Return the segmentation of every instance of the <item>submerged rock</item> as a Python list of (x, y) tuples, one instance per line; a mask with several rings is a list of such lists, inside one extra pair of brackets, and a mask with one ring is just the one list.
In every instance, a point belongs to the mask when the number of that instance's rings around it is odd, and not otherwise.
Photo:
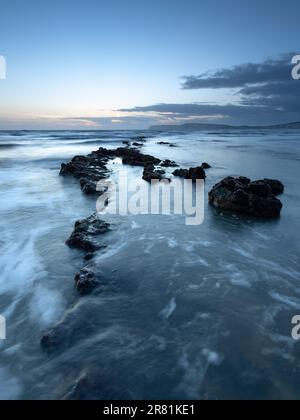
[(266, 218), (274, 218), (279, 217), (282, 209), (282, 202), (274, 196), (284, 192), (284, 187), (281, 181), (264, 179), (252, 182), (249, 178), (241, 177), (237, 178), (227, 177), (213, 187), (209, 194), (209, 202), (215, 207), (219, 209), (231, 211), (237, 213), (246, 214), (257, 217)]
[(195, 167), (197, 168), (183, 169), (178, 169), (173, 172), (173, 175), (177, 177), (181, 177), (185, 179), (189, 179), (195, 181), (198, 179), (198, 180), (202, 180), (206, 179), (206, 174), (203, 168), (201, 167)]
[(134, 397), (125, 386), (122, 385), (123, 380), (115, 376), (115, 374), (111, 372), (102, 372), (96, 365), (91, 368), (83, 371), (72, 387), (64, 397), (64, 400), (78, 401), (105, 400), (132, 400)]
[(97, 214), (93, 214), (93, 215), (86, 219), (78, 221), (75, 224), (74, 230), (69, 238), (66, 242), (67, 245), (73, 248), (77, 248), (89, 253), (100, 249), (104, 246), (99, 244), (96, 239), (97, 236), (107, 233), (110, 229), (110, 225), (102, 220), (98, 218)]

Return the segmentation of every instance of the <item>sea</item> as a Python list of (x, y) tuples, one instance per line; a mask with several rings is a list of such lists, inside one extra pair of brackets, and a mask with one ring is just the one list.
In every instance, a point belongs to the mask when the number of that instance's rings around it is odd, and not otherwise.
[[(252, 130), (248, 129), (208, 132), (98, 131), (1, 131), (0, 136), (0, 314), (6, 321), (6, 340), (0, 340), (0, 399), (51, 400), (72, 398), (82, 384), (92, 384), (82, 392), (87, 399), (113, 399), (152, 400), (300, 399), (300, 342), (292, 337), (293, 318), (300, 314), (300, 189), (298, 184), (300, 172), (300, 130)], [(140, 151), (160, 158), (174, 160), (183, 168), (199, 166), (203, 161), (210, 164), (205, 185), (204, 222), (197, 226), (187, 226), (181, 215), (151, 215), (103, 216), (114, 227), (102, 240), (106, 247), (97, 254), (96, 261), (110, 287), (86, 296), (79, 296), (74, 283), (74, 275), (87, 264), (82, 253), (66, 246), (65, 241), (70, 235), (77, 220), (88, 217), (96, 211), (96, 198), (82, 194), (78, 180), (59, 176), (60, 166), (76, 155), (85, 155), (100, 147), (115, 148), (140, 136), (147, 136), (147, 141)], [(213, 186), (226, 176), (246, 176), (252, 179), (276, 178), (285, 184), (285, 192), (280, 198), (283, 204), (281, 218), (274, 220), (261, 220), (235, 214), (219, 212), (208, 204), (208, 193)], [(41, 337), (58, 323), (63, 325), (62, 345), (52, 352), (44, 351), (40, 345)], [(130, 177), (141, 178), (142, 168), (123, 166)], [(173, 147), (158, 142), (172, 143)]]

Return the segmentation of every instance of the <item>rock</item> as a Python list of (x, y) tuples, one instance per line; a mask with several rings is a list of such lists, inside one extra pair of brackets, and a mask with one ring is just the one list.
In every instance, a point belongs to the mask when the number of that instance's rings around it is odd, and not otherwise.
[(154, 165), (151, 165), (144, 168), (143, 176), (143, 180), (147, 181), (145, 182), (150, 182), (155, 179), (159, 180), (163, 179), (163, 175), (158, 171), (156, 171)]
[(178, 169), (173, 172), (173, 175), (177, 177), (181, 177), (186, 179), (190, 179), (194, 181), (198, 180), (202, 180), (206, 179), (206, 175), (204, 169), (201, 167), (195, 167), (197, 168), (183, 169)]
[(171, 144), (169, 146), (170, 148), (174, 148), (179, 147), (177, 145)]
[[(100, 180), (107, 178), (109, 172), (106, 165), (107, 165), (108, 161), (117, 158), (121, 158), (123, 163), (132, 166), (138, 166), (146, 168), (151, 166), (160, 164), (161, 160), (150, 155), (142, 154), (139, 150), (128, 147), (130, 143), (126, 142), (127, 147), (121, 147), (113, 150), (102, 148), (100, 148), (87, 156), (75, 156), (70, 163), (61, 165), (60, 175), (65, 176), (72, 176), (80, 179), (81, 190), (86, 194), (102, 194), (102, 191), (97, 191), (97, 185)], [(145, 140), (145, 137), (137, 138), (141, 141), (134, 143), (140, 147)]]
[(132, 138), (132, 142), (133, 141), (141, 143), (145, 143), (147, 141), (147, 137), (143, 136), (137, 136), (139, 137)]
[(271, 188), (274, 195), (284, 194), (284, 186), (280, 181), (271, 179), (264, 179), (263, 182), (267, 183)]
[(179, 166), (175, 163), (177, 162), (172, 161), (167, 159), (168, 160), (163, 161), (161, 164), (162, 167), (177, 167)]
[(160, 145), (172, 145), (168, 142), (161, 141), (156, 144)]
[(88, 195), (95, 194), (97, 193), (97, 182), (91, 180), (87, 178), (81, 178), (80, 180), (80, 184), (82, 192)]
[(102, 248), (103, 248), (103, 245), (99, 245), (96, 240), (97, 236), (107, 233), (110, 229), (110, 225), (107, 223), (99, 219), (96, 214), (95, 214), (84, 220), (77, 221), (75, 224), (74, 230), (69, 238), (66, 242), (67, 245), (73, 248), (77, 248), (82, 250), (88, 253), (93, 252)]
[(147, 166), (160, 164), (161, 160), (149, 155), (142, 154), (139, 150), (131, 149), (124, 149), (120, 148), (122, 149), (117, 149), (114, 153), (115, 157), (117, 157), (122, 158), (123, 164), (125, 164), (133, 166), (138, 166), (147, 167)]
[(202, 168), (205, 169), (210, 169), (211, 167), (208, 163), (204, 162), (203, 164), (202, 162)]
[(142, 147), (143, 145), (143, 143), (139, 143), (135, 142), (132, 144), (134, 147)]
[(122, 144), (128, 146), (126, 147), (130, 147), (131, 144), (130, 141), (123, 141)]
[(262, 218), (275, 218), (279, 217), (282, 209), (282, 202), (274, 196), (284, 191), (284, 187), (281, 182), (274, 180), (260, 180), (252, 182), (249, 178), (241, 177), (237, 178), (227, 177), (213, 187), (209, 194), (209, 203), (219, 209), (231, 211), (237, 213), (249, 215)]
[(89, 268), (83, 268), (80, 272), (76, 274), (75, 279), (76, 288), (81, 295), (85, 295), (88, 294), (94, 289), (101, 284), (100, 280), (98, 276), (96, 278), (96, 275), (94, 271), (93, 271)]

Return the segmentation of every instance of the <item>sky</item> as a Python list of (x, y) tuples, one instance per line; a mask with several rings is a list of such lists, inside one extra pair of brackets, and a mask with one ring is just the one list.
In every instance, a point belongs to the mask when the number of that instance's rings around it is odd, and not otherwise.
[(253, 0), (249, 2), (238, 0), (71, 0), (50, 1), (30, 0), (0, 0), (0, 55), (5, 56), (7, 78), (0, 81), (0, 129), (143, 129), (155, 124), (177, 124), (189, 122), (208, 122), (224, 124), (273, 124), (300, 120), (300, 105), (298, 99), (300, 92), (300, 81), (291, 80), (291, 57), (299, 52), (300, 0)]

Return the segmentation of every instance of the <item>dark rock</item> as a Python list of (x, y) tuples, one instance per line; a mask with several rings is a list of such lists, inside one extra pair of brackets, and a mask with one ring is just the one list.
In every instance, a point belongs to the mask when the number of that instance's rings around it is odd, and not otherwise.
[(204, 162), (203, 164), (202, 162), (202, 168), (205, 169), (210, 169), (211, 167), (208, 163)]
[(155, 179), (158, 180), (159, 180), (163, 179), (163, 175), (156, 170), (155, 169), (154, 165), (151, 165), (144, 168), (143, 176), (143, 180), (147, 181), (145, 182), (150, 182)]
[(76, 288), (81, 295), (85, 295), (90, 293), (94, 289), (101, 284), (101, 282), (98, 276), (97, 277), (94, 271), (93, 271), (89, 268), (83, 268), (80, 272), (76, 274), (75, 279)]
[(132, 144), (134, 147), (142, 147), (143, 145), (143, 143), (139, 143), (135, 142)]
[(264, 179), (263, 182), (264, 182), (270, 186), (272, 190), (272, 193), (275, 195), (283, 194), (284, 192), (284, 186), (280, 181), (271, 179)]
[(194, 181), (198, 180), (202, 180), (206, 179), (206, 175), (204, 169), (201, 167), (195, 167), (197, 168), (183, 169), (178, 169), (173, 172), (173, 175), (177, 177), (181, 177), (186, 179), (190, 179)]
[(173, 174), (174, 176), (179, 177), (185, 178), (189, 176), (188, 175), (189, 171), (186, 169), (178, 169), (174, 171)]
[(282, 208), (282, 204), (280, 200), (276, 198), (274, 193), (279, 194), (284, 190), (284, 186), (279, 181), (273, 180), (261, 180), (253, 182), (249, 179), (244, 177), (237, 178), (227, 177), (213, 187), (209, 194), (209, 203), (219, 209), (231, 211), (237, 213), (246, 214), (257, 217), (266, 218), (274, 218), (279, 217)]
[(178, 164), (177, 166), (176, 162), (170, 160), (166, 160), (162, 162), (161, 165), (163, 167), (178, 167)]
[(168, 142), (161, 141), (156, 144), (160, 145), (170, 145), (170, 143)]
[(133, 166), (138, 166), (147, 167), (147, 166), (160, 164), (161, 160), (149, 155), (142, 154), (139, 150), (131, 149), (123, 149), (121, 148), (114, 151), (115, 158), (116, 157), (122, 158), (123, 164), (125, 164)]
[(85, 258), (84, 256), (85, 261), (91, 261), (95, 256), (96, 255), (92, 252), (89, 253), (85, 255)]
[(88, 195), (95, 194), (97, 193), (97, 182), (91, 180), (87, 178), (81, 178), (80, 180), (80, 184), (82, 192)]
[(170, 148), (174, 148), (179, 147), (177, 145), (171, 144), (169, 146)]
[(96, 214), (95, 214), (84, 220), (77, 221), (73, 232), (70, 237), (66, 242), (67, 245), (73, 248), (77, 248), (89, 253), (100, 249), (104, 246), (97, 243), (96, 237), (103, 234), (109, 232), (110, 228), (109, 224), (99, 219)]
[[(149, 155), (142, 154), (139, 150), (128, 147), (128, 142), (126, 142), (127, 146), (111, 150), (103, 148), (100, 148), (87, 156), (75, 156), (71, 162), (61, 165), (60, 175), (65, 176), (72, 176), (80, 179), (81, 189), (86, 194), (102, 194), (103, 191), (97, 191), (97, 185), (99, 181), (107, 178), (109, 172), (106, 166), (109, 160), (117, 158), (121, 158), (123, 163), (132, 166), (138, 166), (146, 168), (152, 166), (161, 164), (161, 160)], [(136, 142), (140, 147), (145, 140), (142, 136), (139, 143)]]

